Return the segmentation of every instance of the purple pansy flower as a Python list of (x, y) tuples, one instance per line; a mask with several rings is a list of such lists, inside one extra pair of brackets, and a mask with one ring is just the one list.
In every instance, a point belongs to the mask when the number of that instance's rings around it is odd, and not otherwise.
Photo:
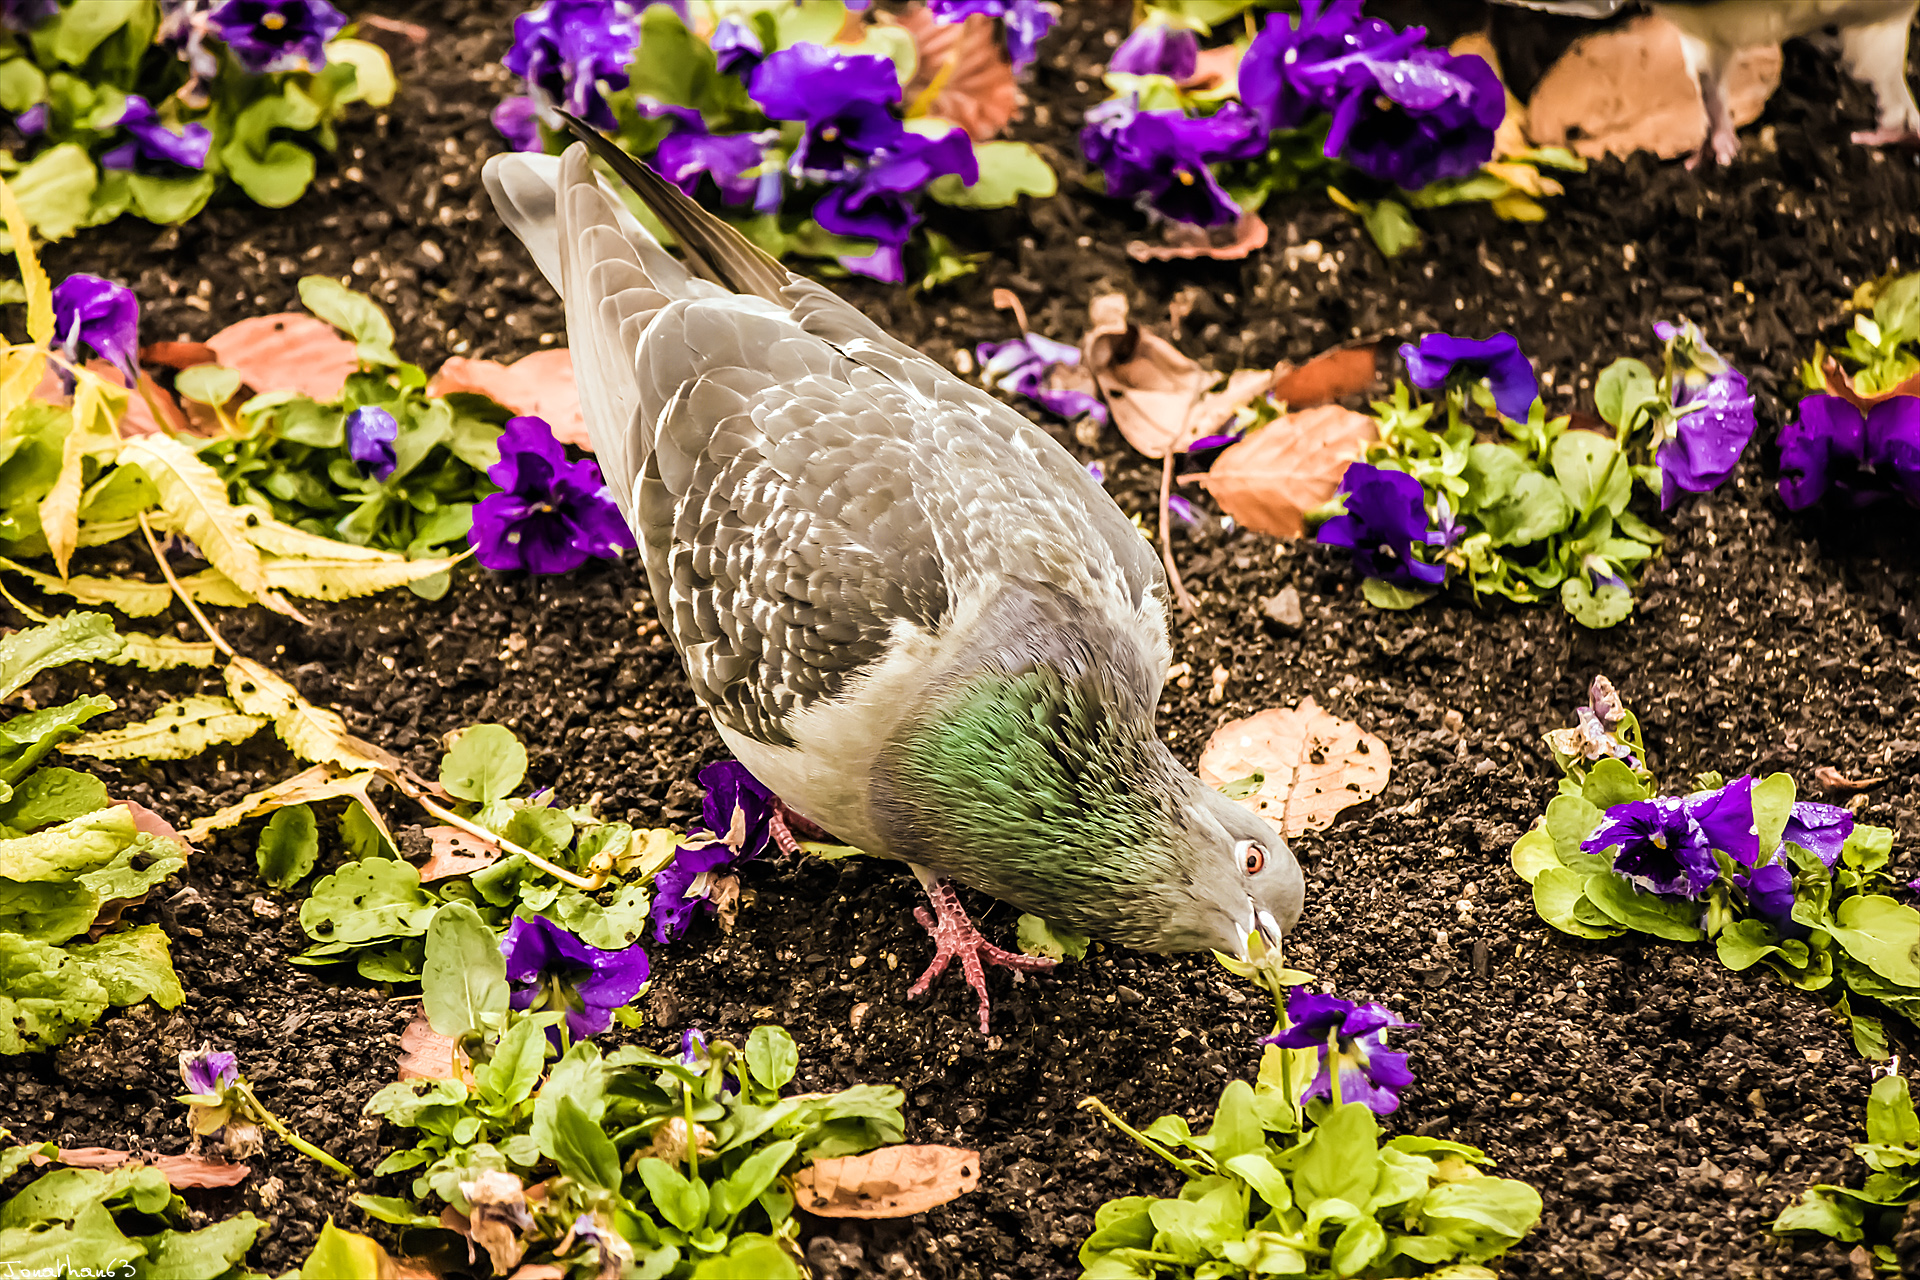
[(730, 16), (722, 19), (716, 26), (708, 43), (716, 58), (719, 73), (746, 79), (765, 56), (764, 46), (750, 26), (737, 18)]
[(1216, 226), (1235, 220), (1241, 212), (1209, 168), (1211, 163), (1252, 158), (1265, 150), (1266, 131), (1256, 116), (1243, 105), (1229, 101), (1213, 116), (1190, 118), (1178, 110), (1138, 111), (1132, 99), (1115, 99), (1088, 112), (1080, 143), (1088, 161), (1104, 170), (1107, 194), (1120, 198), (1137, 197), (1143, 204), (1171, 220), (1202, 226)]
[(639, 43), (640, 32), (625, 6), (598, 0), (544, 0), (537, 7), (515, 18), (514, 42), (502, 63), (526, 82), (538, 102), (566, 110), (598, 129), (610, 131), (617, 125), (604, 91), (625, 88), (629, 82), (629, 67)]
[(614, 558), (635, 543), (593, 460), (569, 461), (545, 420), (523, 415), (509, 420), (499, 439), (500, 460), (488, 472), (489, 479), (503, 491), (484, 497), (474, 508), (471, 541), (480, 565), (498, 571), (522, 570), (538, 574), (567, 573), (579, 567), (589, 556)]
[(119, 123), (131, 136), (131, 140), (102, 154), (99, 161), (103, 168), (174, 176), (182, 169), (196, 172), (204, 169), (212, 139), (211, 131), (204, 124), (188, 122), (178, 134), (166, 127), (148, 102), (138, 95), (129, 94)]
[(1117, 48), (1109, 61), (1108, 72), (1138, 75), (1165, 75), (1177, 81), (1193, 76), (1197, 64), (1198, 38), (1193, 30), (1150, 20), (1135, 29)]
[(1298, 1100), (1332, 1096), (1332, 1074), (1339, 1070), (1342, 1103), (1361, 1102), (1377, 1114), (1389, 1114), (1399, 1107), (1399, 1091), (1414, 1083), (1405, 1054), (1385, 1049), (1385, 1034), (1388, 1028), (1416, 1026), (1376, 1003), (1361, 1004), (1295, 987), (1290, 991), (1287, 1004), (1289, 1028), (1259, 1041), (1285, 1048), (1317, 1048), (1320, 1052), (1320, 1069)]
[(1665, 797), (1619, 804), (1608, 809), (1601, 825), (1581, 843), (1585, 852), (1597, 854), (1616, 847), (1613, 869), (1647, 892), (1690, 898), (1700, 897), (1719, 875), (1718, 864), (1684, 797)]
[(60, 8), (59, 0), (0, 0), (0, 28), (17, 33), (32, 32), (58, 15)]
[(737, 205), (752, 201), (760, 186), (760, 175), (752, 171), (760, 167), (764, 154), (760, 134), (747, 133), (715, 135), (705, 131), (704, 122), (696, 128), (678, 128), (661, 141), (652, 164), (667, 178), (689, 195), (697, 195), (701, 174), (710, 175), (726, 203)]
[(1447, 566), (1424, 562), (1414, 556), (1414, 544), (1443, 545), (1444, 535), (1429, 530), (1423, 488), (1417, 480), (1404, 473), (1355, 462), (1343, 474), (1339, 493), (1345, 497), (1345, 512), (1322, 523), (1316, 537), (1321, 544), (1350, 548), (1356, 568), (1367, 578), (1377, 578), (1404, 588), (1441, 585), (1447, 579)]
[(1282, 12), (1270, 15), (1242, 58), (1236, 78), (1241, 101), (1258, 114), (1268, 129), (1298, 129), (1319, 113), (1332, 111), (1338, 101), (1339, 83), (1327, 77), (1309, 81), (1297, 76), (1297, 68), (1320, 65), (1379, 45), (1395, 36), (1393, 29), (1381, 20), (1362, 18), (1360, 0), (1303, 0), (1298, 19)]
[(361, 474), (384, 481), (393, 473), (397, 462), (396, 447), (399, 426), (391, 413), (381, 407), (365, 406), (352, 411), (345, 421), (345, 438), (349, 455)]
[(975, 14), (997, 18), (1002, 21), (1011, 62), (1016, 71), (1027, 67), (1036, 57), (1038, 44), (1049, 32), (1055, 21), (1057, 10), (1041, 0), (928, 0), (928, 10), (937, 21), (944, 24), (958, 23)]
[[(50, 292), (55, 316), (54, 345), (71, 363), (80, 364), (82, 344), (120, 370), (128, 387), (136, 386), (139, 374), (137, 363), (139, 307), (134, 294), (126, 287), (96, 275), (79, 272), (68, 276)], [(71, 376), (63, 368), (59, 373), (71, 390)]]
[(325, 46), (345, 24), (345, 17), (326, 0), (223, 0), (208, 15), (209, 32), (223, 41), (238, 63), (251, 74), (298, 70), (317, 70), (325, 65)]
[(1813, 505), (1832, 489), (1857, 508), (1883, 499), (1889, 490), (1920, 507), (1920, 396), (1895, 396), (1872, 406), (1866, 413), (1842, 397), (1816, 393), (1800, 400), (1798, 417), (1782, 428), (1780, 493), (1787, 507), (1797, 511)]
[(493, 125), (515, 152), (539, 152), (545, 150), (538, 124), (538, 105), (531, 96), (519, 95), (505, 98), (492, 110), (490, 118)]
[(203, 1096), (220, 1094), (238, 1078), (237, 1057), (232, 1053), (204, 1048), (180, 1054), (179, 1067), (184, 1084), (190, 1093)]
[(1782, 937), (1804, 939), (1810, 936), (1812, 930), (1792, 919), (1791, 913), (1795, 900), (1792, 869), (1781, 862), (1774, 861), (1748, 875), (1736, 876), (1735, 883), (1746, 895), (1749, 906), (1754, 914), (1772, 926)]
[(1795, 844), (1813, 854), (1830, 870), (1835, 865), (1856, 824), (1853, 815), (1842, 807), (1809, 801), (1796, 801), (1793, 806), (1782, 836), (1782, 842)]
[(1677, 374), (1672, 397), (1675, 406), (1691, 409), (1675, 421), (1673, 438), (1660, 444), (1655, 460), (1663, 475), (1662, 508), (1669, 511), (1685, 492), (1707, 492), (1728, 479), (1756, 428), (1755, 403), (1745, 378), (1705, 342), (1696, 324), (1685, 319), (1679, 324), (1656, 322), (1655, 333), (1668, 347), (1669, 359)]
[[(1493, 157), (1495, 133), (1505, 115), (1505, 89), (1489, 64), (1477, 55), (1456, 55), (1437, 49), (1417, 46), (1394, 60), (1357, 53), (1336, 78), (1347, 89), (1335, 109), (1323, 151), (1374, 178), (1414, 191), (1438, 180), (1468, 176)], [(1402, 36), (1425, 35), (1421, 28), (1410, 28)]]
[(1417, 344), (1402, 344), (1399, 351), (1413, 385), (1428, 390), (1435, 390), (1449, 384), (1487, 379), (1498, 411), (1509, 419), (1525, 422), (1539, 393), (1538, 381), (1532, 366), (1513, 336), (1502, 331), (1484, 340), (1473, 340), (1440, 333), (1427, 334)]
[(979, 344), (975, 350), (986, 382), (1004, 391), (1031, 399), (1050, 412), (1069, 420), (1088, 415), (1104, 425), (1109, 414), (1097, 396), (1079, 390), (1050, 388), (1047, 384), (1048, 373), (1057, 365), (1077, 365), (1080, 360), (1079, 348), (1028, 332), (1020, 338), (1003, 342)]
[(668, 942), (685, 931), (696, 908), (713, 909), (706, 892), (707, 878), (737, 863), (761, 857), (769, 846), (774, 797), (737, 761), (722, 761), (702, 768), (698, 779), (706, 789), (701, 824), (689, 830), (689, 841), (678, 848), (673, 860), (655, 876), (652, 914), (655, 942)]
[(514, 1009), (565, 1011), (570, 1034), (576, 1041), (606, 1031), (611, 1024), (613, 1011), (630, 1003), (648, 983), (649, 963), (640, 942), (618, 950), (604, 950), (587, 944), (567, 930), (542, 916), (515, 916), (501, 942)]
[(49, 117), (49, 107), (47, 103), (41, 102), (32, 105), (14, 117), (14, 126), (24, 137), (34, 137), (45, 131)]
[(808, 128), (792, 161), (794, 173), (831, 179), (846, 175), (857, 159), (898, 143), (906, 131), (888, 108), (901, 94), (897, 70), (892, 60), (878, 55), (841, 53), (817, 44), (803, 42), (769, 55), (752, 73), (748, 93), (771, 119), (804, 121)]
[(970, 137), (961, 129), (953, 129), (938, 137), (906, 132), (847, 180), (833, 187), (814, 205), (813, 216), (821, 227), (836, 234), (875, 239), (877, 250), (864, 257), (842, 257), (840, 263), (856, 273), (887, 282), (900, 282), (904, 274), (900, 251), (920, 219), (913, 197), (935, 177), (953, 174), (969, 186), (978, 180), (978, 166)]

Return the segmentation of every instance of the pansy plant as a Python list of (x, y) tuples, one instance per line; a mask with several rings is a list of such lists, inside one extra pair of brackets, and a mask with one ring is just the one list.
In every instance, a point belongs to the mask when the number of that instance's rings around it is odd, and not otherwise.
[(1537, 913), (1561, 932), (1595, 940), (1635, 932), (1683, 943), (1713, 942), (1723, 963), (1737, 971), (1763, 964), (1791, 986), (1821, 994), (1851, 1026), (1856, 1046), (1869, 1057), (1887, 1057), (1884, 1032), (1870, 1005), (1920, 1023), (1920, 912), (1893, 896), (1891, 829), (1861, 824), (1845, 808), (1797, 798), (1793, 779), (1781, 772), (1763, 777), (1702, 774), (1684, 794), (1663, 794), (1644, 760), (1638, 728), (1609, 686), (1599, 682), (1573, 729), (1552, 733), (1548, 741), (1566, 774), (1544, 815), (1512, 848), (1512, 866), (1531, 886)]
[(1853, 301), (1857, 309), (1843, 344), (1831, 351), (1820, 343), (1800, 371), (1808, 392), (1780, 433), (1780, 495), (1787, 508), (1797, 511), (1820, 505), (1843, 510), (1867, 508), (1893, 499), (1920, 509), (1920, 273), (1874, 281), (1858, 290)]

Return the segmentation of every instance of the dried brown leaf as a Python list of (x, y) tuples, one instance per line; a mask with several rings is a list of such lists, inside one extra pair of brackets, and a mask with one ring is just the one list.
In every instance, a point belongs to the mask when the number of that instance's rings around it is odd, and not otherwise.
[(190, 856), (194, 851), (192, 846), (172, 824), (149, 808), (135, 801), (119, 801), (131, 813), (136, 830), (174, 842), (182, 856)]
[(419, 869), (419, 878), (423, 883), (480, 870), (498, 860), (501, 855), (499, 844), (478, 837), (460, 828), (447, 824), (426, 828), (424, 833), (433, 841), (430, 857)]
[(991, 17), (975, 14), (956, 24), (938, 23), (923, 5), (916, 5), (901, 15), (880, 14), (877, 20), (899, 25), (913, 37), (918, 55), (917, 71), (902, 95), (910, 109), (958, 124), (976, 141), (990, 141), (1004, 129), (1020, 105), (1019, 89)]
[(1184, 223), (1170, 222), (1162, 224), (1163, 244), (1150, 244), (1144, 241), (1132, 241), (1127, 246), (1127, 253), (1137, 261), (1164, 261), (1205, 257), (1218, 260), (1238, 260), (1265, 246), (1269, 238), (1269, 225), (1257, 211), (1245, 212), (1233, 225), (1220, 228), (1206, 228)]
[(568, 1269), (552, 1263), (529, 1263), (523, 1265), (513, 1272), (508, 1280), (564, 1280)]
[[(144, 1166), (160, 1170), (174, 1189), (228, 1187), (236, 1185), (250, 1175), (250, 1166), (225, 1162), (194, 1154), (136, 1156), (128, 1151), (102, 1147), (59, 1148), (57, 1159), (59, 1163), (78, 1168), (111, 1169), (127, 1166)], [(33, 1163), (40, 1165), (53, 1162), (37, 1156)]]
[(790, 1182), (798, 1206), (817, 1216), (835, 1218), (897, 1218), (919, 1213), (950, 1201), (974, 1189), (979, 1179), (979, 1157), (977, 1151), (933, 1144), (889, 1146), (861, 1155), (820, 1160), (792, 1175)]
[(382, 774), (368, 770), (344, 774), (327, 764), (318, 764), (277, 784), (246, 796), (233, 804), (191, 824), (183, 837), (196, 844), (212, 832), (229, 827), (244, 819), (291, 805), (347, 796), (359, 800), (384, 836), (393, 844), (391, 832), (369, 795), (370, 784)]
[(1843, 774), (1833, 766), (1822, 765), (1817, 767), (1814, 772), (1815, 781), (1824, 789), (1830, 792), (1863, 792), (1880, 785), (1886, 781), (1884, 776), (1861, 779), (1855, 779)]
[(461, 1079), (471, 1081), (470, 1061), (453, 1039), (433, 1031), (425, 1015), (421, 1012), (402, 1031), (400, 1039), (401, 1054), (397, 1066), (398, 1079)]
[(1377, 796), (1388, 781), (1392, 761), (1383, 740), (1319, 708), (1309, 696), (1293, 708), (1273, 708), (1221, 726), (1210, 738), (1197, 765), (1200, 781), (1215, 788), (1259, 774), (1258, 786), (1239, 802), (1269, 820), (1289, 838), (1330, 825), (1339, 811)]
[[(1662, 17), (1642, 16), (1618, 28), (1595, 33), (1578, 41), (1539, 81), (1527, 106), (1528, 133), (1536, 144), (1566, 146), (1590, 158), (1647, 150), (1667, 159), (1694, 152), (1707, 137), (1708, 121), (1698, 82), (1687, 70), (1678, 29)], [(1782, 60), (1778, 45), (1744, 50), (1734, 56), (1726, 77), (1732, 118), (1737, 127), (1757, 119), (1780, 79)]]
[(1284, 362), (1276, 369), (1271, 397), (1291, 410), (1298, 411), (1366, 392), (1377, 383), (1377, 342), (1361, 342), (1336, 347), (1313, 356), (1305, 364), (1297, 366)]
[(1821, 368), (1828, 392), (1841, 397), (1864, 413), (1879, 404), (1899, 396), (1920, 396), (1920, 374), (1915, 375), (1890, 389), (1877, 395), (1867, 396), (1859, 393), (1852, 379), (1834, 356), (1828, 354)]
[(1236, 91), (1238, 68), (1245, 52), (1245, 45), (1228, 44), (1200, 50), (1197, 55), (1193, 74), (1178, 83), (1180, 88), (1190, 91), (1202, 91), (1227, 90), (1230, 94)]
[(536, 352), (507, 365), (491, 360), (452, 357), (445, 362), (428, 385), (428, 394), (442, 396), (456, 392), (471, 392), (487, 396), (517, 414), (536, 416), (546, 421), (558, 441), (585, 449), (591, 448), (576, 386), (570, 350), (560, 348)]
[(355, 344), (320, 319), (301, 313), (282, 313), (245, 319), (218, 332), (205, 343), (219, 363), (240, 373), (243, 383), (259, 392), (291, 390), (325, 404), (339, 398), (347, 377), (360, 367)]
[(1271, 370), (1240, 370), (1230, 375), (1223, 390), (1208, 391), (1218, 376), (1202, 368), (1165, 339), (1130, 321), (1125, 295), (1111, 294), (1095, 298), (1088, 306), (1094, 324), (1083, 339), (1084, 362), (1106, 400), (1117, 428), (1135, 449), (1150, 458), (1162, 458), (1219, 429), (1242, 408), (1266, 392), (1274, 378)]
[(1283, 539), (1299, 537), (1305, 530), (1304, 514), (1334, 497), (1346, 468), (1363, 454), (1367, 445), (1378, 439), (1376, 420), (1337, 405), (1322, 405), (1282, 416), (1221, 453), (1210, 470), (1198, 479), (1226, 513), (1241, 524)]

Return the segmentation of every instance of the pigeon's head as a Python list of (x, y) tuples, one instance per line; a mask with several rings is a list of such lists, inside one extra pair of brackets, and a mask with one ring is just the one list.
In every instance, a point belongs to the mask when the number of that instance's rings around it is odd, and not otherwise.
[(1195, 779), (1182, 812), (1185, 819), (1180, 837), (1190, 880), (1188, 896), (1175, 910), (1176, 919), (1169, 921), (1167, 933), (1184, 937), (1193, 949), (1209, 948), (1246, 958), (1249, 934), (1259, 932), (1270, 947), (1294, 927), (1303, 909), (1304, 885), (1301, 869), (1278, 830), (1258, 815)]

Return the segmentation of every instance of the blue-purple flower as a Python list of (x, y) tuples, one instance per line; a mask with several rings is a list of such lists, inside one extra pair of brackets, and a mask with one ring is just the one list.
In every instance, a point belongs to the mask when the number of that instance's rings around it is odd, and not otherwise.
[(1414, 1027), (1378, 1003), (1361, 1004), (1295, 987), (1290, 991), (1287, 1004), (1288, 1028), (1259, 1042), (1286, 1048), (1317, 1048), (1320, 1053), (1320, 1069), (1298, 1100), (1332, 1096), (1333, 1072), (1338, 1071), (1342, 1103), (1361, 1102), (1377, 1114), (1389, 1114), (1399, 1107), (1399, 1092), (1414, 1082), (1405, 1055), (1385, 1048), (1386, 1029)]
[(1792, 868), (1777, 859), (1747, 875), (1736, 875), (1735, 884), (1745, 893), (1749, 907), (1755, 915), (1768, 923), (1783, 937), (1804, 939), (1811, 935), (1810, 929), (1793, 920), (1791, 914), (1795, 900)]
[(494, 107), (490, 117), (495, 128), (515, 152), (539, 152), (545, 150), (538, 124), (538, 105), (530, 95), (516, 95), (504, 99)]
[(179, 1071), (189, 1093), (202, 1096), (214, 1096), (222, 1094), (238, 1077), (237, 1057), (232, 1053), (203, 1048), (199, 1050), (183, 1052), (179, 1059)]
[(1525, 422), (1539, 393), (1538, 381), (1531, 364), (1512, 335), (1502, 332), (1480, 341), (1439, 333), (1424, 335), (1417, 345), (1403, 343), (1399, 349), (1412, 385), (1429, 390), (1487, 379), (1497, 410), (1508, 419)]
[(746, 79), (765, 56), (764, 46), (750, 26), (735, 17), (730, 16), (720, 20), (710, 37), (709, 45), (716, 57), (717, 69), (721, 74)]
[(471, 540), (478, 562), (491, 570), (556, 574), (574, 571), (590, 557), (615, 558), (635, 542), (606, 487), (597, 464), (593, 460), (570, 461), (546, 422), (536, 416), (511, 418), (499, 438), (500, 459), (487, 473), (502, 492), (487, 495), (474, 507)]
[(364, 406), (351, 411), (345, 422), (345, 438), (349, 456), (363, 476), (370, 476), (383, 481), (392, 474), (397, 462), (396, 446), (398, 435), (398, 423), (389, 411), (378, 407)]
[(251, 74), (299, 70), (318, 70), (326, 64), (325, 46), (345, 24), (345, 17), (326, 0), (222, 0), (208, 15), (209, 32), (221, 39), (239, 64)]
[(60, 7), (59, 0), (0, 0), (0, 29), (18, 33), (32, 32), (58, 15)]
[(1813, 854), (1829, 869), (1835, 866), (1855, 824), (1854, 816), (1842, 807), (1809, 801), (1797, 801), (1792, 807), (1782, 838), (1783, 843), (1795, 844)]
[(1662, 510), (1672, 510), (1684, 492), (1708, 492), (1729, 478), (1756, 427), (1755, 403), (1745, 378), (1707, 344), (1691, 320), (1680, 324), (1656, 323), (1655, 334), (1666, 343), (1674, 371), (1673, 404), (1686, 411), (1675, 420), (1672, 438), (1661, 443), (1655, 454), (1662, 478)]
[(135, 170), (144, 173), (175, 177), (183, 170), (196, 172), (204, 169), (212, 139), (211, 131), (203, 123), (187, 123), (180, 132), (174, 132), (163, 124), (150, 104), (142, 96), (129, 94), (119, 123), (131, 136), (131, 140), (102, 154), (99, 162), (104, 169)]
[(808, 126), (792, 162), (796, 174), (828, 178), (843, 177), (857, 161), (898, 142), (906, 132), (889, 108), (901, 95), (897, 70), (892, 60), (878, 55), (841, 53), (817, 44), (803, 42), (769, 55), (751, 74), (749, 94), (770, 119), (803, 121)]
[(600, 0), (546, 0), (514, 20), (514, 42), (502, 63), (526, 82), (538, 103), (563, 109), (601, 130), (612, 130), (617, 124), (604, 93), (624, 88), (629, 84), (629, 66), (639, 45), (640, 31), (626, 7)]
[(1418, 481), (1404, 473), (1355, 462), (1344, 473), (1339, 492), (1344, 498), (1344, 513), (1328, 519), (1319, 528), (1316, 539), (1322, 544), (1350, 548), (1356, 568), (1367, 578), (1378, 578), (1405, 589), (1444, 584), (1448, 572), (1445, 564), (1432, 564), (1415, 557), (1414, 545), (1442, 546), (1447, 536), (1429, 528), (1423, 489)]
[(1178, 110), (1138, 111), (1132, 99), (1114, 99), (1090, 111), (1080, 139), (1088, 162), (1102, 169), (1108, 194), (1120, 198), (1136, 197), (1150, 209), (1174, 221), (1211, 227), (1234, 221), (1241, 212), (1210, 169), (1212, 163), (1253, 158), (1266, 148), (1266, 131), (1256, 116), (1241, 104), (1229, 101), (1213, 116), (1190, 118)]
[(1647, 892), (1697, 899), (1719, 876), (1719, 867), (1685, 797), (1664, 797), (1618, 804), (1608, 809), (1601, 825), (1581, 843), (1585, 852), (1597, 854), (1616, 848), (1613, 869)]
[(500, 944), (515, 1010), (564, 1011), (571, 1036), (576, 1040), (604, 1032), (611, 1024), (613, 1011), (630, 1003), (647, 985), (649, 963), (640, 942), (618, 950), (604, 950), (587, 944), (567, 930), (542, 916), (515, 916)]
[(1867, 506), (1893, 493), (1920, 507), (1920, 396), (1893, 396), (1864, 411), (1838, 395), (1814, 394), (1801, 399), (1797, 419), (1782, 428), (1780, 493), (1787, 507), (1797, 511), (1811, 506), (1831, 491), (1854, 507)]
[(978, 166), (970, 136), (956, 127), (937, 137), (905, 132), (849, 178), (834, 186), (816, 203), (812, 215), (822, 228), (837, 234), (873, 239), (879, 243), (871, 256), (840, 258), (841, 264), (861, 275), (888, 282), (899, 282), (905, 276), (900, 252), (920, 218), (913, 199), (933, 178), (954, 174), (969, 186), (978, 180)]
[(1296, 74), (1297, 68), (1323, 65), (1383, 44), (1396, 35), (1388, 23), (1362, 17), (1360, 0), (1303, 0), (1298, 18), (1281, 12), (1270, 15), (1242, 58), (1236, 77), (1240, 100), (1259, 115), (1268, 129), (1298, 129), (1318, 114), (1331, 112), (1338, 103), (1340, 87), (1336, 77), (1305, 79)]
[(1102, 424), (1108, 421), (1108, 412), (1098, 397), (1081, 390), (1051, 388), (1047, 376), (1056, 365), (1076, 365), (1081, 361), (1079, 348), (1027, 332), (1019, 338), (1003, 342), (979, 344), (975, 351), (986, 382), (1004, 391), (1029, 398), (1056, 415), (1069, 420), (1089, 415)]
[(1049, 33), (1056, 17), (1056, 9), (1041, 0), (928, 0), (928, 10), (937, 21), (944, 24), (958, 23), (975, 14), (1001, 19), (1011, 62), (1015, 70), (1023, 69), (1035, 59), (1039, 42)]
[(1193, 30), (1159, 21), (1149, 20), (1133, 30), (1115, 51), (1108, 64), (1109, 72), (1138, 75), (1165, 75), (1177, 81), (1193, 76), (1197, 64), (1198, 38)]
[(29, 138), (39, 135), (46, 130), (49, 118), (49, 105), (44, 102), (36, 103), (17, 114), (14, 118), (14, 126), (24, 136)]
[(678, 128), (661, 141), (652, 162), (661, 174), (691, 196), (697, 194), (701, 175), (710, 176), (726, 204), (740, 205), (752, 201), (762, 182), (758, 171), (765, 156), (760, 136), (753, 133), (713, 134), (706, 132), (703, 124), (698, 128)]
[(685, 932), (696, 909), (715, 910), (709, 893), (713, 880), (732, 865), (762, 856), (768, 849), (775, 798), (737, 761), (722, 761), (702, 768), (698, 779), (706, 789), (701, 822), (689, 830), (688, 841), (677, 848), (674, 859), (655, 876), (652, 915), (655, 942), (665, 943)]
[[(139, 373), (137, 362), (139, 307), (133, 292), (122, 285), (92, 274), (76, 273), (68, 276), (50, 292), (55, 318), (53, 345), (73, 364), (80, 364), (83, 345), (120, 370), (129, 388), (137, 384)], [(71, 377), (63, 368), (59, 374), (71, 386)]]

